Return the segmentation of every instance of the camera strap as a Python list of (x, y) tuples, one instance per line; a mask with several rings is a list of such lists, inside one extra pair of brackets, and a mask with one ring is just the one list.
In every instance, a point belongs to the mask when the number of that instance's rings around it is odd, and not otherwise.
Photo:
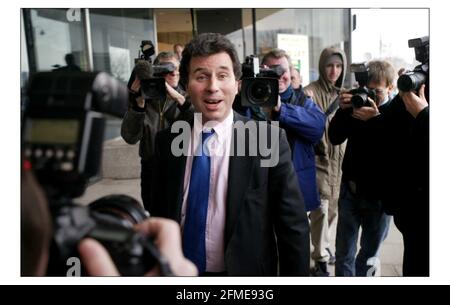
[(339, 107), (339, 92), (336, 97), (331, 104), (330, 104), (325, 112), (325, 116), (327, 117), (331, 114), (335, 112)]

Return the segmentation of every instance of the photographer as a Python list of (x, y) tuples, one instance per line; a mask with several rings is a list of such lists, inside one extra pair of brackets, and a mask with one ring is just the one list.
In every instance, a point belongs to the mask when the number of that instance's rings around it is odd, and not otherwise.
[[(329, 127), (329, 136), (331, 144), (339, 145), (348, 140), (342, 167), (342, 179), (338, 205), (338, 219), (336, 241), (336, 263), (335, 272), (336, 276), (369, 276), (368, 271), (372, 266), (368, 260), (373, 257), (377, 257), (381, 243), (387, 235), (391, 218), (384, 213), (381, 201), (380, 189), (384, 188), (384, 179), (379, 170), (378, 160), (383, 153), (382, 150), (380, 120), (384, 112), (389, 108), (391, 101), (389, 97), (394, 88), (395, 70), (389, 62), (383, 61), (371, 61), (367, 67), (367, 89), (375, 94), (374, 99), (367, 97), (364, 106), (360, 107), (354, 101), (356, 96), (347, 91), (340, 94), (340, 107), (331, 121)], [(361, 247), (355, 259), (359, 231), (362, 227), (361, 242)]]
[[(69, 72), (39, 72), (32, 76), (27, 94), (30, 102), (27, 106), (22, 124), (21, 146), (22, 150), (21, 211), (21, 275), (79, 276), (83, 272), (77, 258), (81, 255), (76, 246), (85, 238), (91, 238), (101, 243), (111, 257), (121, 274), (139, 276), (159, 265), (160, 275), (172, 275), (180, 270), (170, 270), (183, 266), (177, 227), (164, 220), (155, 225), (153, 218), (148, 220), (148, 215), (137, 200), (129, 196), (119, 194), (104, 196), (86, 205), (77, 204), (74, 200), (84, 194), (91, 178), (99, 176), (106, 119), (106, 114), (122, 118), (127, 108), (128, 93), (126, 86), (105, 72)], [(86, 265), (97, 258), (95, 252), (84, 256)], [(164, 256), (159, 253), (168, 247), (175, 249)], [(175, 236), (171, 239), (167, 239), (167, 229)], [(132, 230), (139, 223), (140, 232)], [(73, 262), (73, 267), (66, 267)]]
[(322, 112), (312, 99), (306, 96), (303, 90), (294, 90), (291, 81), (291, 62), (289, 56), (284, 50), (278, 49), (272, 49), (263, 57), (262, 64), (269, 67), (277, 65), (281, 66), (284, 72), (278, 80), (279, 92), (278, 104), (272, 109), (270, 114), (272, 120), (278, 120), (281, 128), (285, 128), (292, 153), (292, 159), (297, 176), (300, 188), (304, 197), (306, 210), (309, 211), (316, 209), (320, 204), (319, 195), (317, 191), (316, 178), (316, 172), (313, 146), (323, 135), (325, 120)]
[(392, 105), (384, 117), (384, 132), (383, 145), (385, 149), (385, 158), (382, 169), (386, 174), (386, 187), (383, 198), (383, 205), (387, 213), (393, 215), (395, 224), (402, 234), (404, 246), (403, 265), (403, 276), (429, 276), (429, 154), (429, 109), (426, 89), (428, 84), (421, 86), (418, 92), (401, 92), (392, 100)]
[(421, 63), (412, 70), (404, 72), (399, 78), (397, 84), (400, 93), (393, 99), (390, 107), (383, 116), (383, 145), (384, 151), (381, 156), (383, 159), (381, 171), (388, 174), (385, 179), (387, 187), (383, 188), (382, 201), (386, 213), (394, 216), (394, 223), (402, 234), (404, 246), (403, 263), (403, 276), (429, 276), (429, 137), (429, 36), (408, 40), (408, 46), (414, 49), (416, 60)]
[(314, 249), (311, 256), (315, 263), (314, 276), (328, 276), (327, 264), (334, 264), (335, 258), (330, 251), (330, 229), (336, 219), (337, 213), (337, 203), (339, 196), (339, 190), (342, 172), (341, 167), (345, 149), (345, 142), (337, 146), (331, 144), (328, 133), (329, 124), (334, 113), (338, 106), (335, 100), (341, 90), (346, 73), (346, 57), (344, 52), (337, 48), (326, 48), (321, 53), (319, 60), (319, 69), (320, 75), (318, 80), (311, 83), (304, 88), (305, 92), (309, 92), (313, 99), (325, 114), (326, 118), (325, 131), (322, 139), (314, 146), (317, 170), (317, 183), (319, 188), (320, 200), (320, 207), (314, 210), (310, 213), (311, 239)]
[(166, 89), (167, 93), (165, 100), (156, 100), (144, 99), (139, 92), (141, 88), (141, 80), (135, 76), (135, 69), (130, 78), (128, 85), (130, 91), (129, 108), (123, 120), (121, 128), (121, 135), (126, 142), (130, 144), (135, 144), (140, 140), (139, 154), (141, 158), (141, 194), (143, 202), (145, 208), (148, 209), (150, 199), (151, 179), (152, 170), (154, 167), (154, 150), (155, 136), (157, 132), (168, 127), (175, 121), (180, 120), (184, 120), (192, 114), (192, 108), (190, 102), (184, 97), (184, 93), (179, 84), (179, 61), (172, 52), (161, 52), (155, 59), (154, 64), (159, 65), (170, 63), (175, 66), (175, 70), (164, 75)]

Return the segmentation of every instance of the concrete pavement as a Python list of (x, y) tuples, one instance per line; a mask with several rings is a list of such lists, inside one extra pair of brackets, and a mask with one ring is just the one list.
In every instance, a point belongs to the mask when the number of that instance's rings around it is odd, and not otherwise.
[[(87, 204), (92, 201), (106, 195), (113, 194), (126, 194), (136, 199), (141, 203), (140, 192), (140, 179), (103, 179), (88, 187), (84, 195), (74, 201), (84, 204)], [(402, 264), (403, 246), (401, 233), (398, 231), (393, 222), (391, 222), (390, 230), (387, 238), (382, 245), (380, 252), (381, 268), (381, 276), (401, 276)], [(329, 270), (331, 275), (334, 275), (334, 266), (329, 265)], [(332, 236), (335, 236), (335, 225), (332, 229)], [(331, 246), (333, 251), (335, 250), (334, 239)], [(311, 266), (313, 266), (313, 262), (311, 262)]]

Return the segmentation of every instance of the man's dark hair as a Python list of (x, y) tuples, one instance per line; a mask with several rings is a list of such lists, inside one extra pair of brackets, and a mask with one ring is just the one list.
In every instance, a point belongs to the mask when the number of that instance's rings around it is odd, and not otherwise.
[(228, 38), (218, 33), (202, 33), (191, 40), (185, 47), (182, 53), (182, 59), (180, 65), (180, 74), (181, 82), (186, 86), (188, 82), (189, 68), (190, 61), (194, 57), (203, 57), (216, 54), (223, 52), (227, 53), (231, 58), (233, 65), (233, 69), (236, 80), (240, 79), (241, 73), (241, 65), (236, 51), (234, 46)]

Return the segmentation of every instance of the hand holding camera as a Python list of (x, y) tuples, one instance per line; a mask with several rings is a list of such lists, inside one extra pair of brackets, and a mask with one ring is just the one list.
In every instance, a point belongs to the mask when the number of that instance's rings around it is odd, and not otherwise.
[(366, 121), (380, 114), (380, 113), (376, 104), (369, 96), (367, 100), (370, 106), (365, 106), (357, 108), (353, 108), (353, 111), (352, 116), (357, 119), (364, 121)]
[[(83, 194), (91, 178), (99, 175), (105, 126), (105, 114), (123, 117), (126, 111), (128, 95), (127, 88), (106, 73), (72, 72), (42, 72), (34, 75), (30, 83), (28, 95), (30, 100), (24, 115), (23, 139), (24, 159), (33, 171), (47, 198), (53, 229), (52, 244), (49, 255), (47, 275), (67, 275), (67, 261), (78, 256), (77, 249), (78, 243), (85, 238), (92, 238), (99, 242), (108, 252), (121, 274), (139, 276), (158, 265), (161, 275), (172, 275), (169, 265), (154, 244), (154, 238), (145, 234), (134, 232), (133, 225), (148, 220), (148, 214), (136, 200), (126, 195), (112, 195), (100, 198), (86, 206), (77, 205), (73, 200)], [(138, 89), (139, 82), (134, 82), (134, 88)], [(95, 257), (89, 257), (96, 262)]]
[(352, 105), (351, 100), (353, 95), (348, 91), (341, 91), (339, 98), (339, 107), (344, 110), (350, 108), (352, 108)]
[(138, 94), (140, 91), (141, 83), (140, 85), (140, 80), (137, 78), (136, 77), (132, 84), (130, 89), (131, 93), (132, 93), (136, 96), (135, 100), (138, 107), (143, 108), (145, 107), (145, 100), (143, 96)]
[(175, 101), (181, 106), (183, 105), (185, 101), (185, 97), (177, 91), (171, 86), (166, 82), (165, 84), (167, 93), (171, 99)]
[[(179, 226), (173, 221), (161, 218), (151, 218), (137, 225), (135, 229), (143, 234), (152, 236), (162, 255), (167, 258), (167, 262), (175, 274), (179, 276), (196, 276), (198, 272), (194, 264), (185, 258), (182, 254), (180, 232)], [(90, 238), (86, 238), (79, 244), (78, 248), (82, 261), (85, 266), (87, 273), (92, 276), (119, 276), (120, 274), (107, 251), (98, 241)], [(161, 275), (161, 271), (157, 265), (144, 275), (151, 276), (157, 276)]]
[(428, 106), (428, 103), (425, 96), (425, 86), (426, 85), (422, 84), (417, 95), (412, 91), (405, 92), (401, 91), (399, 93), (402, 98), (403, 101), (408, 112), (415, 117), (425, 108)]

